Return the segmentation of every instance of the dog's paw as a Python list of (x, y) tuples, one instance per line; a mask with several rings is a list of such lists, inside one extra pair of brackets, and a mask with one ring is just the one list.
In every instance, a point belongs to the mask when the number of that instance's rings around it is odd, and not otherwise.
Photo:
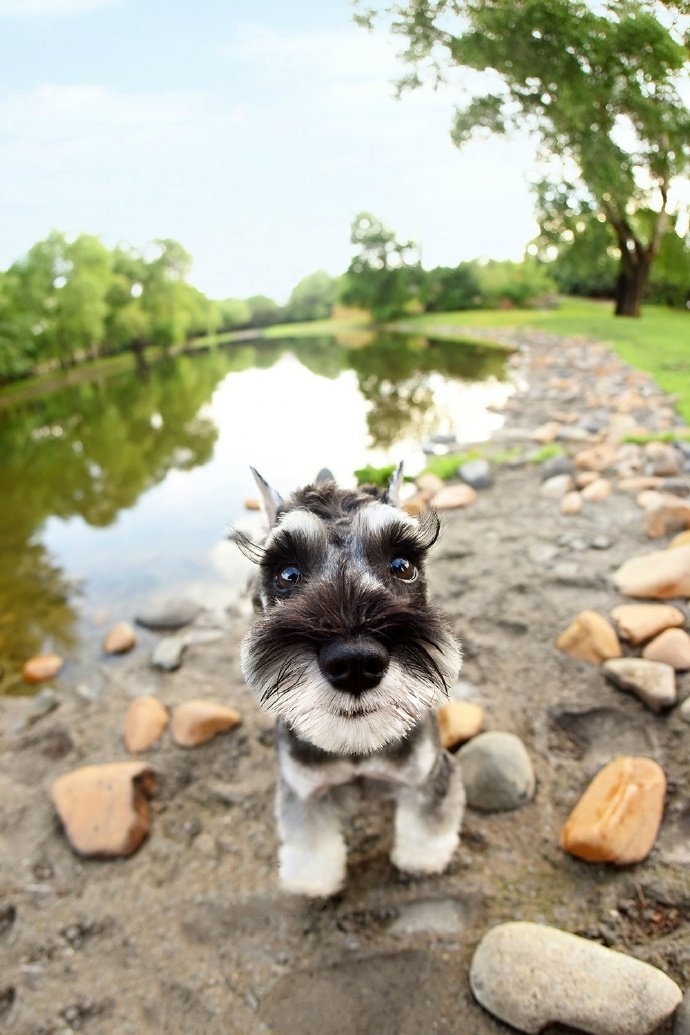
[(294, 894), (315, 898), (330, 898), (342, 890), (346, 877), (346, 852), (344, 844), (339, 844), (334, 841), (329, 851), (313, 852), (306, 852), (300, 847), (282, 845), (279, 852), (279, 879), (282, 890)]
[(392, 864), (401, 872), (413, 875), (437, 875), (442, 873), (448, 866), (459, 843), (459, 833), (452, 831), (438, 837), (415, 841), (400, 839), (396, 842), (391, 857)]

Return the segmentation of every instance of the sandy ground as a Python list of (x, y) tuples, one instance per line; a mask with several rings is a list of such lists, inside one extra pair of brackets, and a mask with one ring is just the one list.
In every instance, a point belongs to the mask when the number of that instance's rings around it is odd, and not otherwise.
[[(606, 613), (621, 600), (608, 578), (623, 560), (649, 549), (636, 502), (621, 492), (569, 519), (560, 515), (556, 502), (539, 497), (539, 467), (503, 466), (472, 508), (448, 515), (430, 566), (434, 598), (447, 610), (465, 647), (467, 692), (485, 707), (487, 729), (514, 731), (525, 741), (539, 782), (534, 802), (517, 812), (487, 815), (468, 810), (461, 845), (446, 875), (428, 880), (404, 880), (390, 864), (392, 806), (378, 791), (353, 787), (349, 830), (349, 882), (343, 895), (325, 904), (290, 898), (276, 888), (273, 794), (276, 775), (270, 717), (261, 714), (241, 677), (237, 647), (250, 619), (246, 607), (235, 607), (226, 614), (222, 640), (188, 648), (182, 668), (170, 675), (151, 671), (144, 648), (107, 664), (107, 692), (85, 701), (63, 680), (60, 707), (22, 735), (10, 731), (22, 702), (0, 702), (0, 1029), (23, 1035), (58, 1032), (322, 1035), (482, 1035), (509, 1031), (474, 1003), (467, 982), (468, 963), (479, 938), (490, 926), (508, 919), (540, 920), (601, 941), (661, 967), (685, 988), (690, 982), (690, 730), (676, 710), (660, 717), (605, 682), (596, 668), (558, 653), (553, 639), (583, 607)], [(128, 700), (152, 691), (170, 706), (199, 695), (232, 704), (243, 714), (243, 726), (194, 751), (175, 747), (168, 736), (146, 756), (158, 774), (160, 790), (152, 802), (152, 836), (132, 858), (116, 861), (84, 861), (71, 852), (48, 799), (48, 789), (55, 776), (82, 764), (124, 759), (122, 724)], [(658, 845), (645, 863), (624, 870), (577, 861), (559, 851), (558, 831), (581, 791), (603, 763), (621, 753), (647, 754), (662, 763), (670, 786)], [(588, 389), (620, 370), (601, 353), (600, 369), (576, 369), (582, 347), (542, 336), (530, 341), (519, 371), (527, 386), (513, 403), (500, 438), (511, 442), (555, 413), (586, 411)], [(557, 377), (576, 378), (576, 389), (553, 387)], [(679, 700), (690, 693), (690, 678), (679, 678)]]

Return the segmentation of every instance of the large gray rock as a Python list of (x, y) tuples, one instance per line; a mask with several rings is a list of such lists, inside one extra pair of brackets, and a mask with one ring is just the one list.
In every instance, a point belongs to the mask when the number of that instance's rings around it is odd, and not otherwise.
[(669, 977), (655, 967), (591, 941), (554, 928), (528, 922), (509, 922), (492, 929), (483, 938), (474, 954), (470, 970), (470, 985), (475, 996), (484, 1008), (519, 1031), (536, 1035), (548, 1026), (558, 1023), (594, 1035), (649, 1035), (674, 1012), (682, 998), (682, 991)]
[(604, 661), (602, 667), (605, 676), (618, 687), (632, 693), (652, 709), (658, 712), (671, 707), (676, 703), (676, 694), (675, 673), (672, 666), (662, 662), (630, 657), (631, 658), (615, 658)]
[(478, 459), (474, 460), (468, 460), (459, 467), (458, 474), (463, 481), (476, 489), (480, 489), (490, 487), (492, 480), (492, 475), (490, 463), (484, 459)]
[(152, 667), (166, 671), (173, 671), (177, 669), (181, 666), (183, 653), (187, 645), (187, 640), (183, 637), (172, 636), (161, 639), (154, 649), (151, 660)]
[(505, 732), (487, 732), (476, 737), (461, 749), (456, 756), (461, 766), (466, 792), (468, 805), (483, 811), (499, 811), (512, 810), (525, 804), (532, 799), (535, 789), (535, 778), (532, 764), (522, 741), (513, 734)]
[(565, 456), (556, 456), (548, 459), (542, 464), (541, 471), (542, 481), (546, 481), (554, 477), (561, 475), (574, 475), (574, 467), (569, 457)]
[(195, 620), (202, 610), (198, 604), (190, 600), (182, 598), (172, 598), (161, 602), (151, 604), (139, 610), (135, 617), (136, 622), (145, 627), (155, 629), (173, 630), (181, 628), (189, 624)]

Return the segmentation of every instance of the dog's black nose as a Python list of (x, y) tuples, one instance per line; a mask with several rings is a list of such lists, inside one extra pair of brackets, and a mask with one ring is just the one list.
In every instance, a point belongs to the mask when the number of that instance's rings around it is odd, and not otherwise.
[(318, 659), (320, 668), (333, 687), (355, 694), (359, 694), (378, 685), (385, 674), (389, 663), (389, 654), (385, 647), (371, 637), (358, 637), (350, 639), (340, 637), (330, 641), (321, 648)]

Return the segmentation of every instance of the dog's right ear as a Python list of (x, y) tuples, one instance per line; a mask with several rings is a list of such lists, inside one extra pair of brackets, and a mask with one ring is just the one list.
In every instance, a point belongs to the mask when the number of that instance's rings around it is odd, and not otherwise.
[(260, 493), (264, 510), (269, 526), (274, 526), (276, 519), (278, 510), (283, 501), (281, 497), (265, 480), (254, 467), (250, 467)]

